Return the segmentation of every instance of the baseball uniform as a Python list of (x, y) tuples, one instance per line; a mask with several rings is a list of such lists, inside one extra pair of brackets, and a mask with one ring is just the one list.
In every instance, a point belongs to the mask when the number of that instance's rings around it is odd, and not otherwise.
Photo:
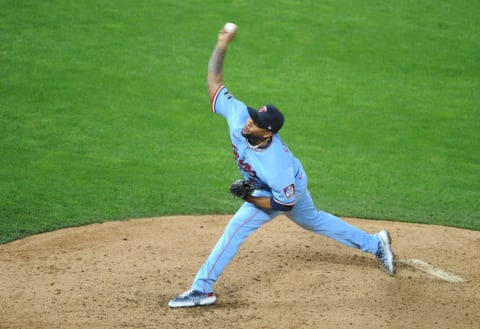
[[(263, 225), (282, 213), (305, 229), (331, 238), (347, 246), (375, 254), (379, 247), (379, 241), (377, 236), (363, 231), (326, 212), (317, 210), (308, 190), (308, 178), (300, 162), (292, 153), (278, 133), (273, 134), (271, 142), (264, 147), (260, 148), (250, 145), (248, 141), (242, 134), (242, 130), (249, 116), (247, 106), (232, 95), (224, 85), (218, 88), (211, 101), (211, 107), (213, 112), (224, 117), (227, 121), (233, 150), (234, 159), (243, 178), (255, 184), (259, 189), (254, 192), (253, 196), (262, 197), (271, 197), (274, 210), (263, 209), (247, 202), (242, 205), (231, 219), (206, 261), (199, 270), (192, 285), (192, 290), (208, 293), (213, 292), (213, 286), (225, 268), (235, 256), (244, 240)], [(274, 209), (291, 209), (286, 211)]]

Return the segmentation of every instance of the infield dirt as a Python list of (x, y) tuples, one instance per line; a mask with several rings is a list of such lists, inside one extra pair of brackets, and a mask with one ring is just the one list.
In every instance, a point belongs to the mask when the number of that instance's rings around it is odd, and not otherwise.
[(354, 219), (345, 220), (371, 233), (386, 229), (390, 231), (398, 260), (419, 259), (463, 278), (466, 282), (450, 283), (400, 263), (394, 277), (389, 277), (373, 256), (344, 246), (334, 241), (301, 229), (285, 217), (278, 217), (249, 237), (215, 286), (217, 305), (184, 309), (171, 309), (166, 305), (170, 299), (190, 288), (192, 279), (212, 248), (229, 220), (229, 216), (183, 216), (141, 219), (84, 226), (36, 235), (0, 246), (0, 328), (294, 328), (480, 328), (480, 264), (478, 257), (480, 246), (480, 232), (438, 226)]

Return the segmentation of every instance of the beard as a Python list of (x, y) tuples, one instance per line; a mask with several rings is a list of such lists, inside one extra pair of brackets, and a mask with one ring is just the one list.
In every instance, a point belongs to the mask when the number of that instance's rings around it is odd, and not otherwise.
[(265, 141), (266, 138), (262, 136), (256, 136), (250, 133), (244, 133), (242, 130), (242, 136), (246, 138), (248, 141), (250, 145), (257, 145), (264, 141)]
[(243, 129), (241, 133), (242, 135), (242, 136), (246, 138), (246, 139), (250, 139), (251, 138), (251, 134), (247, 133), (249, 134), (243, 132)]

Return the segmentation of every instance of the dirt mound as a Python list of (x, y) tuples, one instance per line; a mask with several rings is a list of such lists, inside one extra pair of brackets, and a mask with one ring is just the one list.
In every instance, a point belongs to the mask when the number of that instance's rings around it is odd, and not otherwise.
[[(478, 251), (480, 247), (480, 232), (435, 226), (351, 219), (346, 220), (371, 233), (385, 228), (390, 230), (399, 263), (396, 276), (389, 277), (374, 257), (346, 247), (326, 238), (301, 229), (285, 217), (280, 217), (267, 224), (247, 239), (236, 258), (228, 267), (216, 285), (217, 305), (184, 309), (169, 309), (168, 300), (189, 288), (196, 272), (207, 256), (229, 220), (227, 216), (184, 216), (143, 219), (96, 224), (37, 235), (0, 246), (0, 328), (306, 328), (478, 328), (480, 296)], [(418, 260), (433, 265), (429, 273), (411, 261)], [(465, 282), (449, 282), (447, 277), (456, 278)]]

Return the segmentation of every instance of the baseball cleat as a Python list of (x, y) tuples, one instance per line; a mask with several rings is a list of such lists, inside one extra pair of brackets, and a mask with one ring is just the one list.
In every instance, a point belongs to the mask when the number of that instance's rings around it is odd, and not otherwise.
[(395, 256), (391, 248), (391, 241), (389, 231), (383, 230), (376, 234), (379, 241), (379, 246), (378, 250), (375, 255), (381, 262), (387, 272), (391, 276), (395, 274)]
[(186, 307), (203, 306), (207, 305), (214, 304), (216, 300), (216, 296), (212, 293), (214, 292), (208, 293), (204, 293), (200, 291), (196, 290), (189, 290), (184, 293), (171, 300), (168, 304), (169, 307), (175, 308)]

